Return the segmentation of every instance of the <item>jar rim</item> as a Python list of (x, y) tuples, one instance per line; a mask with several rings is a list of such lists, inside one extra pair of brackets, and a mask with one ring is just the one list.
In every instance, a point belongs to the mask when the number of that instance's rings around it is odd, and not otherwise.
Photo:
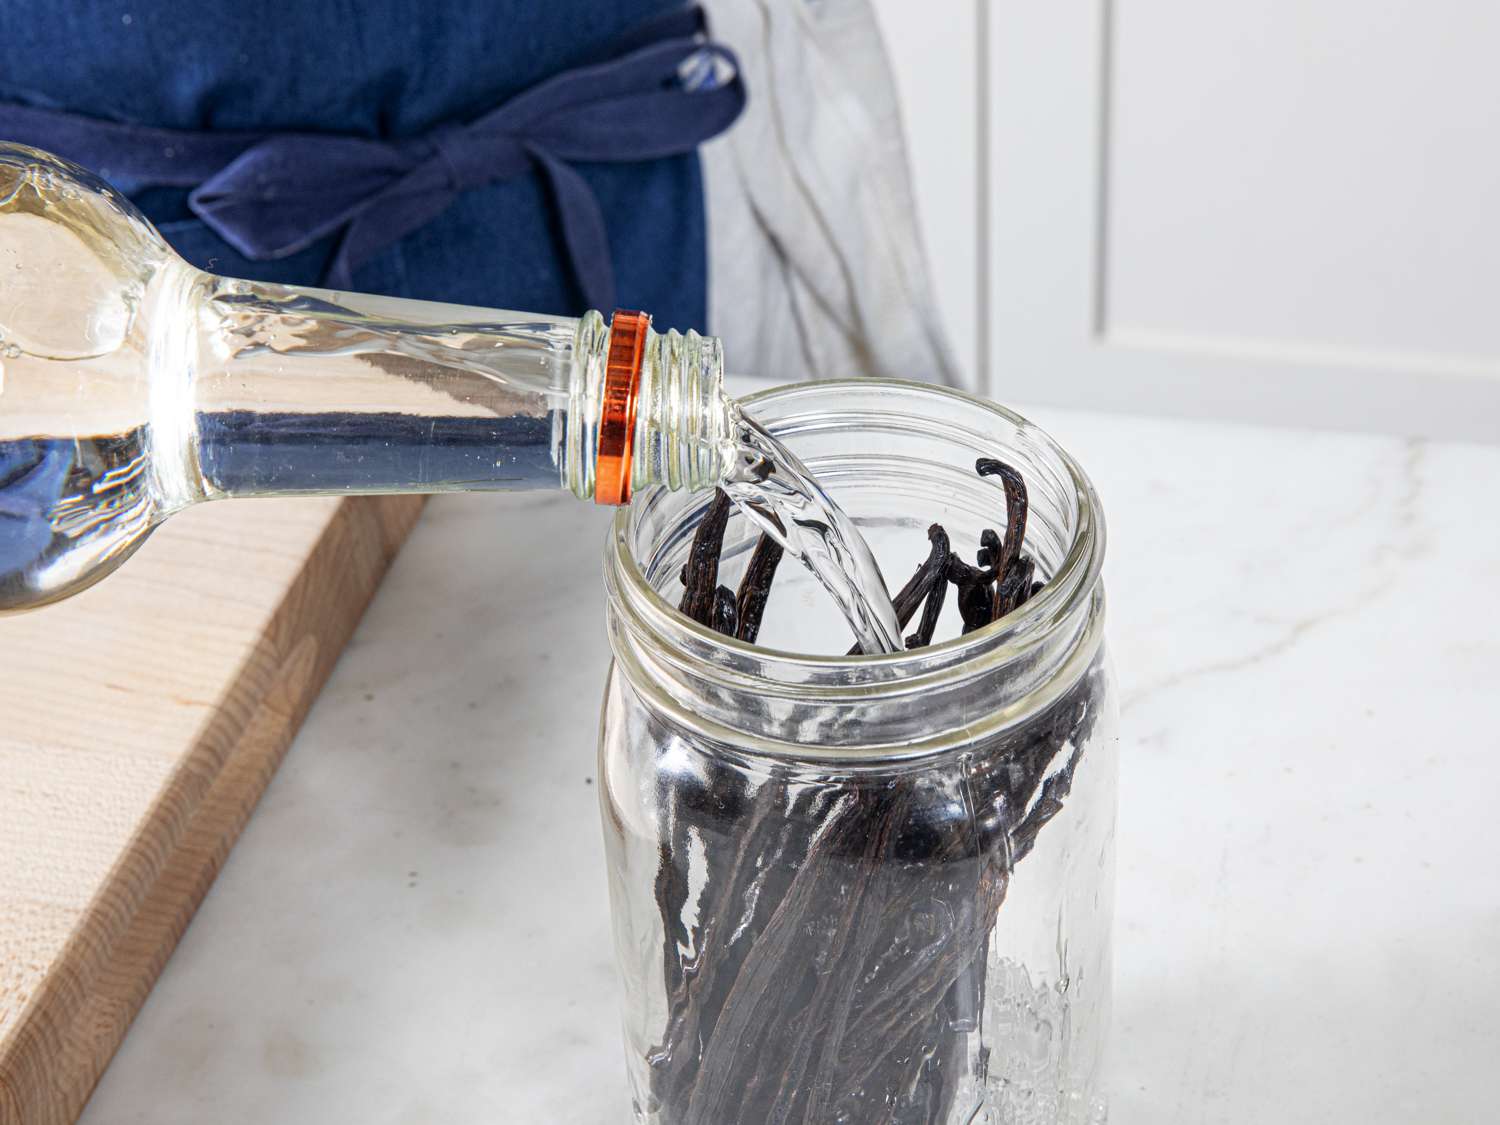
[[(610, 604), (636, 642), (648, 644), (655, 657), (732, 690), (752, 690), (783, 698), (852, 703), (909, 694), (916, 700), (924, 689), (1016, 661), (1048, 640), (1095, 598), (1104, 555), (1105, 529), (1096, 491), (1077, 461), (1043, 429), (1006, 407), (952, 388), (897, 379), (849, 378), (791, 384), (760, 391), (738, 401), (752, 415), (758, 406), (819, 405), (824, 398), (836, 402), (840, 395), (890, 391), (902, 396), (952, 401), (981, 418), (989, 417), (1024, 434), (1064, 470), (1078, 513), (1064, 555), (1044, 587), (1016, 611), (975, 631), (915, 650), (853, 655), (800, 653), (747, 643), (719, 633), (687, 617), (660, 595), (646, 576), (631, 547), (643, 508), (635, 503), (618, 511), (606, 543), (605, 568)], [(701, 730), (703, 718), (690, 714), (680, 717)], [(778, 421), (762, 419), (775, 434)]]

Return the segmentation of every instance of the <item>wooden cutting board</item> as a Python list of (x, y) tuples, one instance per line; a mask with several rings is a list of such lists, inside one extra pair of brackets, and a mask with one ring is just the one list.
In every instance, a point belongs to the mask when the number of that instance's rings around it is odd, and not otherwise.
[(0, 620), (0, 1125), (54, 1125), (74, 1121), (205, 893), (419, 511), (419, 497), (265, 500), (205, 505), (170, 519), (123, 568), (100, 585), (63, 604)]

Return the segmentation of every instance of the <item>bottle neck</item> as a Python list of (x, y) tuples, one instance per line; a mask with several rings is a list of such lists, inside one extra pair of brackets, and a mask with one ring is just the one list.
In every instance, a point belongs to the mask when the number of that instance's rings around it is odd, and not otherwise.
[[(153, 378), (158, 438), (156, 457), (168, 477), (179, 454), (182, 501), (223, 496), (464, 491), (565, 487), (581, 498), (595, 499), (599, 476), (612, 329), (597, 312), (573, 319), (230, 280), (191, 271), (189, 305), (195, 311), (185, 339), (165, 341), (163, 352), (188, 348), (190, 411), (183, 411), (181, 379)], [(721, 395), (722, 361), (717, 341), (693, 334), (657, 334), (647, 327), (642, 335), (625, 448), (631, 456), (626, 491), (653, 484), (687, 489), (708, 486), (721, 476), (729, 407)]]
[(608, 327), (598, 312), (588, 312), (578, 323), (571, 367), (568, 421), (561, 460), (562, 484), (579, 498), (609, 503), (627, 503), (633, 491), (654, 485), (674, 490), (698, 490), (718, 484), (734, 461), (731, 405), (723, 390), (723, 356), (720, 341), (693, 331), (656, 333), (641, 314), (617, 312)]

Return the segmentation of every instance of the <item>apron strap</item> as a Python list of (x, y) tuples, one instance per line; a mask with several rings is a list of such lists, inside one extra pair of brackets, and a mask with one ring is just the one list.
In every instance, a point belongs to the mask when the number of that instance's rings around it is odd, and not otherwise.
[(434, 219), (463, 191), (527, 174), (538, 174), (557, 213), (567, 261), (590, 307), (607, 311), (615, 306), (614, 279), (603, 215), (591, 188), (572, 165), (581, 162), (638, 162), (685, 153), (726, 129), (740, 114), (747, 96), (731, 51), (704, 38), (702, 11), (694, 6), (651, 19), (625, 35), (607, 61), (556, 74), (469, 123), (445, 123), (422, 137), (390, 141), (331, 134), (172, 130), (0, 102), (0, 136), (57, 153), (138, 187), (191, 188), (187, 203), (195, 215), (241, 254), (258, 262), (286, 257), (332, 235), (339, 240), (323, 279), (330, 288), (350, 289), (353, 270), (382, 249)]

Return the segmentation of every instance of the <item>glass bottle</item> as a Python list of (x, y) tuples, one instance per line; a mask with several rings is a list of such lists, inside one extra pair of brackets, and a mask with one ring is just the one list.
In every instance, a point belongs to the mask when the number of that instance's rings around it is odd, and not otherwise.
[[(820, 478), (883, 559), (921, 555), (929, 522), (941, 522), (958, 544), (1005, 520), (1001, 486), (972, 472), (976, 457), (998, 457), (1020, 469), (1031, 498), (1026, 546), (1049, 581), (1029, 602), (991, 626), (926, 647), (872, 658), (803, 655), (842, 650), (843, 626), (832, 613), (819, 614), (802, 572), (780, 571), (754, 648), (664, 611), (705, 499), (656, 491), (617, 515), (605, 558), (609, 633), (613, 654), (600, 731), (599, 785), (634, 1121), (644, 1125), (757, 1125), (769, 1121), (1098, 1125), (1106, 1116), (1100, 1073), (1109, 1016), (1117, 745), (1115, 691), (1104, 644), (1103, 523), (1097, 496), (1078, 465), (1043, 432), (1002, 408), (944, 389), (876, 380), (780, 387), (743, 404)], [(734, 520), (724, 540), (725, 567), (732, 572), (754, 545), (756, 529)]]
[(128, 200), (87, 170), (32, 148), (0, 143), (0, 612), (41, 605), (73, 594), (113, 570), (169, 515), (199, 501), (249, 496), (566, 488), (581, 499), (620, 504), (646, 484), (687, 490), (714, 483), (734, 456), (719, 343), (696, 333), (655, 332), (644, 314), (616, 312), (608, 325), (597, 311), (572, 319), (227, 279), (198, 270), (179, 258)]

